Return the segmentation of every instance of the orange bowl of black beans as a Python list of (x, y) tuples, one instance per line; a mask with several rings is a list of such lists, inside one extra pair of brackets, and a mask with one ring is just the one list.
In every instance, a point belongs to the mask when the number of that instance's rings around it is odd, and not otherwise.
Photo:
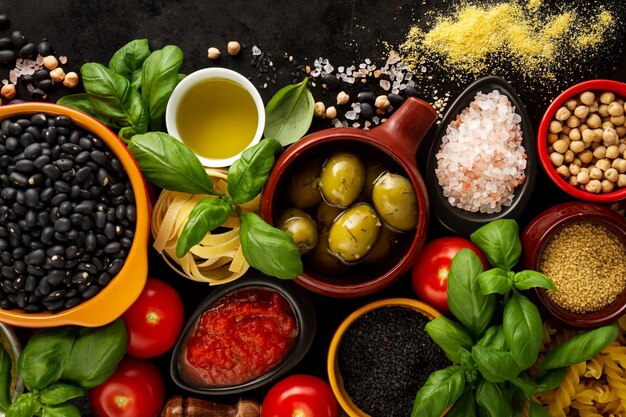
[(101, 123), (78, 111), (50, 103), (25, 103), (0, 106), (0, 321), (22, 327), (46, 327), (70, 324), (86, 326), (100, 326), (112, 321), (123, 313), (141, 293), (147, 276), (147, 250), (149, 231), (149, 207), (144, 180), (133, 158), (118, 137)]
[(441, 315), (437, 310), (417, 300), (405, 298), (389, 298), (370, 303), (355, 311), (345, 319), (335, 332), (330, 345), (327, 361), (327, 368), (331, 387), (339, 403), (349, 417), (397, 417), (410, 415), (416, 394), (433, 371), (451, 365), (441, 348), (433, 342), (424, 329), (425, 325), (431, 320)]
[(541, 289), (533, 290), (547, 319), (560, 326), (574, 328), (593, 328), (613, 322), (626, 313), (626, 221), (623, 216), (604, 206), (592, 203), (568, 202), (547, 209), (528, 224), (521, 236), (523, 248), (523, 262), (525, 268), (537, 270), (551, 279), (557, 290), (553, 291)]

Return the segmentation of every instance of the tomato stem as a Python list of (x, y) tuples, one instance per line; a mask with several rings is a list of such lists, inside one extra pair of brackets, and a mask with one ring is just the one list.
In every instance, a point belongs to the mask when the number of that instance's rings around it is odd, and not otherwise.
[(116, 405), (119, 409), (124, 409), (127, 407), (129, 400), (128, 402), (128, 397), (119, 395), (117, 395), (116, 397), (115, 395), (114, 401)]
[(159, 315), (156, 313), (152, 311), (149, 311), (145, 316), (147, 323), (152, 324), (157, 324), (159, 320)]

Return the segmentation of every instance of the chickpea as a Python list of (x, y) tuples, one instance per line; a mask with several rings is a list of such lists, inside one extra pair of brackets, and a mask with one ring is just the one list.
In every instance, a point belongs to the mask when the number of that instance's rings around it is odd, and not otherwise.
[(78, 84), (79, 78), (77, 73), (75, 72), (70, 72), (65, 75), (65, 78), (63, 82), (63, 85), (69, 88), (75, 88)]
[(597, 112), (598, 115), (602, 117), (606, 117), (609, 115), (608, 110), (608, 105), (606, 104), (603, 104), (599, 105)]
[(558, 121), (554, 120), (550, 122), (549, 128), (549, 132), (554, 133), (558, 133), (562, 131), (562, 123)]
[(65, 78), (65, 74), (64, 70), (60, 67), (56, 68), (50, 72), (50, 77), (54, 83), (58, 83), (62, 82)]
[(572, 165), (578, 166), (579, 168), (582, 167), (582, 160), (581, 162), (580, 158), (576, 157), (572, 162)]
[(323, 118), (325, 117), (326, 109), (325, 104), (322, 102), (316, 102), (314, 106), (314, 115), (318, 117)]
[(610, 92), (606, 91), (608, 92), (603, 92), (600, 96), (600, 102), (607, 105), (614, 101), (615, 101), (616, 96), (615, 95), (613, 92)]
[(565, 165), (562, 165), (556, 168), (556, 172), (562, 177), (564, 178), (568, 178), (570, 174), (570, 172), (569, 168)]
[(330, 120), (334, 120), (337, 116), (337, 112), (335, 107), (333, 106), (331, 106), (326, 109), (325, 117)]
[(606, 154), (606, 147), (601, 145), (599, 146), (597, 146), (593, 151), (593, 157), (600, 159), (605, 158)]
[(608, 145), (617, 144), (619, 143), (619, 138), (615, 129), (611, 128), (605, 128), (603, 132), (602, 139), (604, 143)]
[[(386, 109), (390, 107), (390, 103), (388, 97), (385, 95), (381, 95), (375, 98), (375, 107), (379, 109)], [(561, 129), (559, 127), (559, 130), (552, 133), (559, 133)], [(559, 126), (561, 126), (562, 125), (558, 122)]]
[(612, 123), (614, 127), (615, 126), (622, 126), (626, 120), (626, 118), (623, 113), (622, 115), (618, 116), (614, 116), (610, 117), (610, 123)]
[(227, 51), (230, 56), (234, 56), (238, 55), (241, 49), (241, 46), (239, 42), (235, 41), (229, 41), (227, 45)]
[(606, 150), (605, 157), (613, 160), (614, 159), (618, 157), (619, 157), (619, 149), (617, 145), (611, 145), (606, 148)]
[(336, 98), (337, 105), (343, 105), (349, 102), (350, 98), (350, 96), (344, 91), (340, 91), (342, 92), (339, 92)]
[(600, 160), (596, 161), (595, 166), (604, 172), (609, 169), (610, 169), (611, 165), (611, 162), (606, 158), (602, 159), (598, 159)]
[(587, 124), (590, 128), (594, 129), (600, 127), (602, 122), (600, 118), (597, 114), (591, 114), (587, 119)]
[(592, 161), (593, 157), (593, 152), (587, 149), (579, 154), (578, 156), (582, 163), (584, 164), (588, 164)]
[(10, 100), (14, 98), (16, 95), (16, 89), (14, 84), (7, 84), (3, 85), (0, 91), (0, 94), (6, 98)]
[(626, 143), (622, 143), (624, 142), (620, 140), (620, 142), (618, 146), (618, 148), (620, 155), (624, 153), (625, 150), (626, 152)]
[(559, 121), (564, 121), (569, 118), (571, 114), (570, 110), (565, 107), (560, 107), (555, 113), (555, 119)]
[(599, 128), (595, 128), (597, 129), (594, 129), (594, 137), (593, 141), (596, 142), (601, 142), (603, 139), (603, 129)]
[(566, 123), (568, 127), (573, 128), (577, 127), (579, 126), (581, 122), (579, 118), (575, 116), (571, 116), (567, 119)]
[(562, 154), (568, 149), (568, 144), (565, 140), (561, 139), (558, 140), (552, 144), (554, 151), (555, 151)]
[(608, 117), (602, 119), (607, 119), (608, 120), (604, 120), (601, 126), (602, 129), (613, 128), (614, 128), (614, 126), (610, 121)]
[(584, 143), (590, 144), (593, 140), (594, 142), (595, 135), (594, 131), (590, 129), (587, 129), (582, 131), (582, 139)]
[(572, 128), (566, 125), (564, 127), (563, 125), (562, 132), (561, 130), (560, 136), (563, 135), (570, 137), (569, 136), (570, 131), (571, 133)]
[(612, 168), (616, 169), (619, 174), (621, 174), (626, 173), (626, 160), (621, 158), (618, 158), (614, 160), (612, 164)]
[(570, 176), (568, 179), (568, 183), (576, 188), (579, 184), (576, 176)]
[(551, 152), (549, 156), (550, 160), (555, 167), (561, 166), (563, 164), (564, 158), (563, 154), (561, 154), (557, 152)]
[(573, 141), (577, 141), (581, 139), (581, 133), (579, 129), (578, 128), (575, 128), (571, 129), (568, 135), (569, 138)]
[(580, 100), (583, 104), (590, 105), (592, 104), (595, 99), (595, 95), (593, 92), (589, 91), (586, 91), (580, 94)]
[(615, 127), (616, 132), (620, 138), (624, 137), (626, 134), (626, 127), (624, 126), (619, 126)]
[(549, 145), (550, 144), (552, 144), (558, 140), (559, 140), (559, 135), (556, 133), (548, 133), (547, 137)]
[(626, 174), (620, 174), (618, 178), (618, 179), (617, 183), (618, 187), (622, 187), (626, 186)]
[(589, 107), (588, 107), (584, 105), (580, 105), (582, 106), (578, 106), (574, 111), (574, 115), (579, 118), (581, 119), (585, 119), (587, 116), (589, 112)]
[(610, 116), (620, 116), (624, 114), (624, 110), (623, 105), (620, 105), (620, 103), (616, 101), (614, 101), (608, 105), (608, 112)]
[(605, 179), (610, 181), (614, 183), (617, 182), (619, 175), (618, 171), (617, 170), (613, 168), (608, 168), (604, 173), (604, 175)]
[(601, 192), (606, 193), (613, 191), (614, 187), (614, 183), (606, 179), (601, 181)]
[(564, 162), (566, 163), (570, 163), (574, 160), (575, 156), (574, 152), (573, 151), (568, 149), (564, 154)]
[(220, 57), (221, 53), (218, 48), (214, 47), (210, 47), (207, 51), (207, 55), (210, 60), (216, 60)]
[(589, 107), (589, 112), (594, 113), (598, 111), (599, 104), (598, 102), (594, 100), (594, 101)]
[(50, 71), (51, 71), (58, 67), (59, 64), (57, 58), (52, 55), (47, 56), (43, 58), (43, 63), (44, 67)]
[(590, 177), (588, 172), (586, 171), (584, 171), (580, 170), (582, 171), (578, 173), (576, 177), (579, 184), (584, 185), (590, 182)]
[(574, 140), (576, 141), (571, 141), (569, 147), (570, 150), (577, 154), (581, 152), (585, 149), (585, 144), (584, 142), (579, 140)]
[(569, 171), (571, 176), (574, 176), (579, 175), (577, 174), (581, 172), (580, 166), (573, 163), (569, 165)]
[(578, 103), (579, 102), (575, 99), (570, 99), (565, 102), (565, 106), (568, 110), (572, 111), (577, 107)]
[(602, 185), (600, 181), (596, 179), (592, 179), (592, 180), (588, 182), (585, 186), (585, 190), (592, 193), (600, 193), (602, 190)]
[(593, 167), (591, 167), (589, 171), (589, 175), (591, 180), (598, 180), (602, 179), (603, 175), (603, 171), (599, 168), (595, 166)]

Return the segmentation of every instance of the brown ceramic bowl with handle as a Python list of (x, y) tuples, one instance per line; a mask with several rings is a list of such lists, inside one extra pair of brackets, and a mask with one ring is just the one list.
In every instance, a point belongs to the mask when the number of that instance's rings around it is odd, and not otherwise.
[(276, 224), (281, 213), (288, 205), (285, 200), (287, 180), (292, 177), (296, 168), (317, 158), (323, 160), (332, 152), (346, 150), (361, 154), (381, 156), (392, 166), (392, 170), (407, 177), (412, 185), (417, 198), (417, 211), (416, 228), (402, 234), (392, 252), (383, 261), (373, 265), (354, 267), (336, 274), (320, 273), (310, 266), (304, 256), (304, 273), (296, 279), (299, 284), (310, 290), (323, 295), (342, 298), (355, 297), (371, 294), (391, 284), (407, 272), (425, 242), (429, 220), (429, 204), (424, 182), (417, 169), (416, 154), (421, 141), (437, 118), (436, 113), (428, 103), (415, 98), (409, 98), (385, 123), (371, 130), (364, 130), (353, 128), (331, 128), (308, 135), (287, 149), (278, 160), (269, 178), (263, 194), (260, 210), (262, 217), (271, 224)]
[[(551, 238), (564, 227), (575, 223), (590, 222), (596, 225), (603, 226), (615, 234), (626, 245), (626, 219), (609, 208), (598, 204), (582, 202), (566, 202), (549, 208), (540, 214), (528, 224), (520, 236), (523, 248), (522, 255), (522, 264), (525, 269), (538, 270), (542, 254)], [(622, 291), (612, 303), (602, 309), (587, 313), (580, 313), (571, 311), (560, 306), (551, 299), (545, 289), (539, 288), (532, 288), (531, 293), (537, 301), (544, 317), (558, 326), (577, 329), (594, 328), (611, 323), (626, 313), (626, 289)]]

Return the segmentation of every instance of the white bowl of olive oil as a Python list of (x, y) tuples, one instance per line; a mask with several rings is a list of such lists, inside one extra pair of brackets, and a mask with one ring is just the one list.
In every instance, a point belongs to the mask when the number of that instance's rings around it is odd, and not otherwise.
[(227, 167), (237, 160), (245, 149), (258, 143), (262, 136), (265, 123), (265, 110), (260, 94), (249, 80), (237, 72), (223, 68), (206, 68), (188, 75), (177, 85), (168, 102), (166, 110), (166, 125), (169, 134), (189, 146), (195, 153), (205, 167)]

